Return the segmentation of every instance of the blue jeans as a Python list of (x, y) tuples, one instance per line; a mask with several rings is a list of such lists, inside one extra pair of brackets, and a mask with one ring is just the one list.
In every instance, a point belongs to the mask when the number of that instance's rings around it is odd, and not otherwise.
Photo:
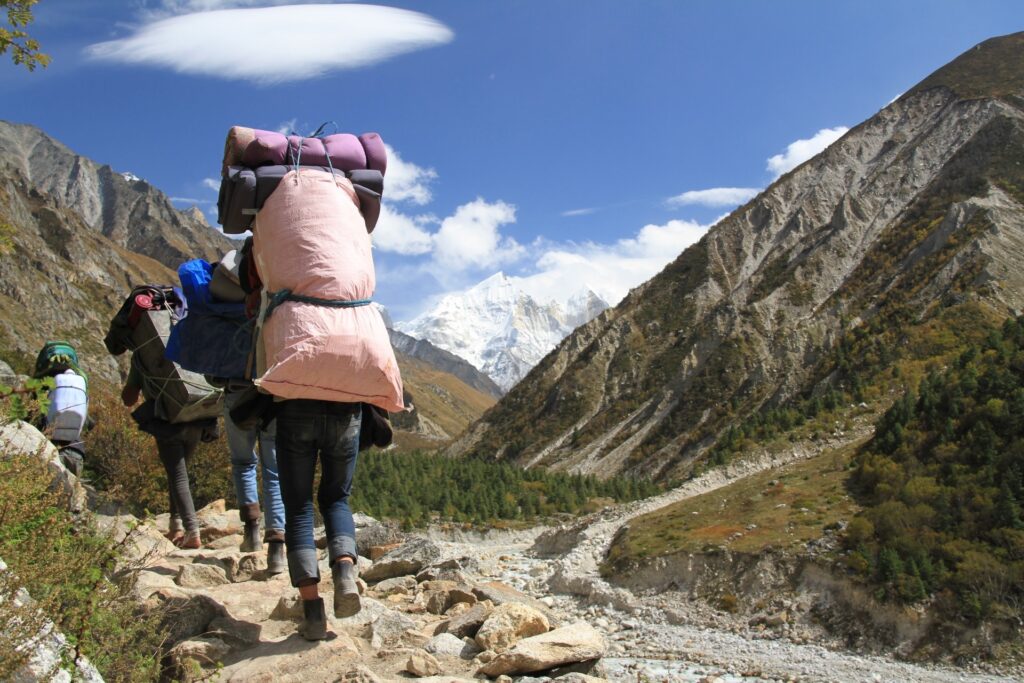
[(302, 399), (281, 401), (276, 412), (278, 457), (281, 489), (286, 513), (285, 536), (290, 577), (293, 587), (319, 582), (320, 574), (314, 535), (313, 485), (317, 459), (321, 462), (321, 479), (317, 497), (318, 506), (325, 525), (330, 563), (345, 555), (356, 560), (355, 528), (348, 502), (357, 460), (361, 419), (361, 404)]
[[(271, 531), (283, 531), (285, 527), (285, 513), (280, 491), (275, 439), (275, 426), (273, 422), (264, 430), (244, 430), (236, 426), (230, 418), (230, 409), (234, 407), (240, 394), (236, 392), (225, 391), (224, 420), (230, 454), (235, 491), (239, 506), (259, 503), (257, 488), (257, 461), (261, 465), (262, 477), (264, 524), (265, 533), (271, 537)], [(254, 447), (259, 440), (259, 457)]]

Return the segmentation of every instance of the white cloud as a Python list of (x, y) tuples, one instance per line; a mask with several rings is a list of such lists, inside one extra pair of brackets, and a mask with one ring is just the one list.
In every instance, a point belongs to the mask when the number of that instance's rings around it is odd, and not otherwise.
[(171, 202), (197, 205), (202, 204), (202, 205), (211, 204), (213, 200), (206, 199), (202, 199), (186, 197), (170, 197)]
[(490, 268), (515, 261), (524, 255), (525, 249), (513, 239), (500, 234), (499, 228), (503, 225), (515, 222), (515, 207), (502, 201), (491, 203), (479, 198), (457, 208), (454, 214), (444, 219), (438, 231), (434, 236), (434, 262), (442, 268), (460, 270)]
[(811, 139), (801, 139), (789, 144), (785, 153), (772, 156), (767, 161), (767, 169), (773, 173), (776, 179), (822, 151), (845, 134), (849, 129), (843, 126), (833, 128), (821, 129)]
[(640, 229), (634, 237), (623, 239), (611, 244), (592, 243), (559, 245), (544, 244), (534, 263), (535, 273), (515, 278), (522, 288), (538, 300), (549, 300), (554, 293), (562, 292), (567, 298), (585, 286), (596, 292), (610, 304), (615, 305), (633, 288), (653, 277), (690, 245), (699, 240), (711, 226), (689, 221), (673, 220), (664, 225), (647, 225)]
[(398, 55), (450, 42), (455, 35), (448, 27), (427, 15), (407, 10), (380, 6), (353, 4), (314, 4), (228, 9), (221, 8), (254, 4), (243, 0), (238, 2), (183, 0), (165, 4), (168, 13), (210, 7), (212, 11), (201, 11), (151, 20), (129, 37), (95, 44), (86, 48), (86, 55), (98, 60), (169, 68), (182, 73), (252, 81), (264, 84), (315, 78), (331, 71), (369, 66)]
[(407, 201), (423, 206), (432, 200), (432, 194), (429, 184), (438, 177), (435, 170), (431, 168), (425, 168), (404, 160), (390, 145), (385, 145), (387, 153), (387, 166), (385, 194), (388, 201), (399, 202)]
[(700, 205), (710, 207), (736, 206), (744, 203), (758, 194), (761, 190), (757, 188), (746, 188), (723, 187), (701, 190), (693, 190), (684, 192), (665, 201), (671, 206)]
[(418, 255), (429, 253), (433, 248), (433, 237), (423, 226), (430, 221), (425, 217), (410, 217), (394, 210), (385, 202), (382, 206), (380, 217), (372, 235), (374, 247), (378, 249), (403, 255)]
[(203, 186), (211, 190), (219, 192), (221, 184), (221, 180), (214, 178), (204, 178), (202, 182)]

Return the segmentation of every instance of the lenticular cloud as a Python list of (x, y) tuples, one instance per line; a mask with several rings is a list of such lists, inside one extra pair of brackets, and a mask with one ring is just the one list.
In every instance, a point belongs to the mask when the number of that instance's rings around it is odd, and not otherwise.
[(155, 21), (142, 26), (132, 36), (89, 46), (86, 51), (91, 58), (105, 61), (166, 67), (182, 73), (253, 81), (266, 84), (314, 78), (331, 71), (367, 66), (401, 54), (450, 42), (455, 34), (443, 24), (421, 13), (389, 7), (350, 4), (332, 5), (317, 4), (235, 9), (193, 13)]

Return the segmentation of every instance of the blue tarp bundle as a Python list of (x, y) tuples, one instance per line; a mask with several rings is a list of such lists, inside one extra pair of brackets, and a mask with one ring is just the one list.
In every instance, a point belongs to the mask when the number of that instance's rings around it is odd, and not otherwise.
[(216, 301), (211, 295), (209, 286), (214, 268), (204, 260), (195, 259), (180, 265), (178, 272), (188, 309), (188, 314), (172, 328), (165, 356), (185, 369), (207, 375), (228, 379), (245, 377), (253, 340), (253, 322), (246, 317), (244, 303), (227, 303)]

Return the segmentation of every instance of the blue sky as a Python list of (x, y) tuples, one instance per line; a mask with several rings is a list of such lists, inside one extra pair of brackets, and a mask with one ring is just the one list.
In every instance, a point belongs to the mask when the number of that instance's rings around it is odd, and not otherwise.
[(410, 319), (446, 292), (461, 290), (502, 269), (535, 294), (564, 298), (586, 284), (613, 302), (662, 268), (718, 218), (963, 51), (989, 37), (1024, 30), (1024, 4), (1018, 0), (699, 1), (507, 0), (396, 2), (383, 7), (336, 3), (301, 5), (272, 0), (40, 0), (31, 30), (52, 58), (51, 67), (30, 74), (0, 58), (0, 119), (34, 124), (83, 155), (144, 178), (186, 206), (214, 207), (224, 136), (232, 124), (309, 133), (325, 120), (348, 132), (378, 131), (393, 152), (386, 185), (387, 208), (375, 235), (378, 299), (399, 320)]

